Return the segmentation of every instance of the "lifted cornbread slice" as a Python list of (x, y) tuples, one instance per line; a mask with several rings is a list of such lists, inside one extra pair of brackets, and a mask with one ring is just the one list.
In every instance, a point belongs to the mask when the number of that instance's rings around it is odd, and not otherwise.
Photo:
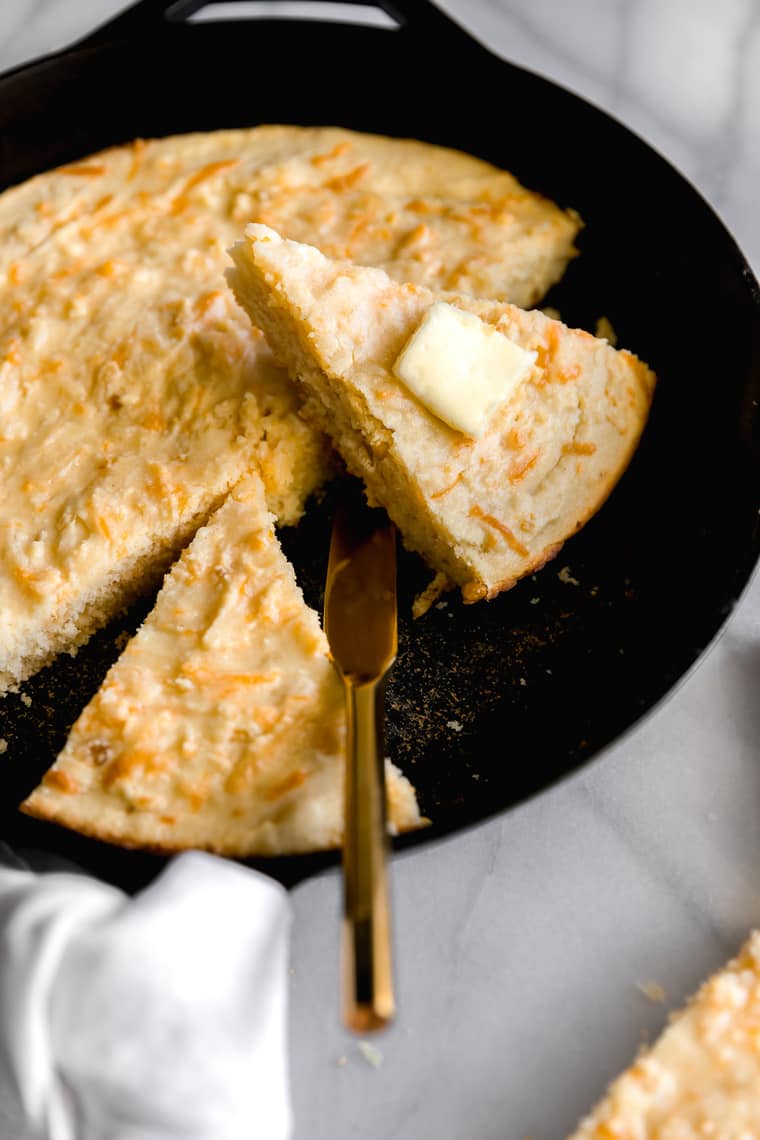
[[(201, 529), (166, 578), (153, 609), (74, 726), (65, 747), (43, 781), (21, 807), (26, 812), (112, 843), (170, 850), (196, 847), (234, 856), (312, 851), (340, 845), (342, 833), (342, 785), (345, 719), (343, 689), (331, 664), (318, 617), (307, 605), (277, 541), (258, 477), (244, 478), (207, 525)], [(396, 831), (420, 824), (412, 785), (388, 765), (389, 818)]]
[(659, 1136), (666, 1140), (701, 1140), (708, 1136), (720, 1140), (747, 1140), (760, 1135), (760, 932), (753, 932), (739, 953), (725, 968), (707, 980), (682, 1011), (676, 1014), (655, 1044), (639, 1056), (630, 1068), (613, 1082), (603, 1100), (580, 1124), (569, 1140), (645, 1140)]
[(299, 393), (222, 282), (227, 250), (246, 220), (269, 217), (296, 236), (323, 237), (327, 246), (431, 283), (455, 279), (461, 288), (505, 290), (508, 295), (539, 295), (563, 271), (579, 222), (485, 162), (444, 148), (340, 130), (276, 125), (136, 141), (41, 175), (0, 195), (0, 679), (0, 692), (21, 681), (61, 652), (81, 644), (166, 565), (237, 479), (254, 466), (262, 473), (270, 508), (284, 525), (298, 522), (306, 500), (333, 471), (334, 454), (320, 432), (299, 418)]
[[(432, 293), (418, 286), (396, 284), (383, 271), (331, 261), (315, 248), (285, 240), (267, 227), (252, 224), (231, 251), (234, 264), (227, 278), (254, 322), (264, 330), (276, 355), (302, 383), (307, 398), (303, 410), (332, 438), (350, 470), (364, 480), (370, 500), (382, 504), (399, 527), (405, 543), (461, 588), (465, 602), (492, 597), (547, 561), (603, 503), (629, 462), (647, 418), (655, 382), (654, 374), (633, 355), (534, 311), (527, 312), (507, 304)], [(434, 302), (443, 299), (501, 331), (522, 349), (535, 354), (535, 362), (515, 393), (493, 412), (482, 435), (476, 440), (448, 426), (419, 401), (392, 372), (397, 358)]]

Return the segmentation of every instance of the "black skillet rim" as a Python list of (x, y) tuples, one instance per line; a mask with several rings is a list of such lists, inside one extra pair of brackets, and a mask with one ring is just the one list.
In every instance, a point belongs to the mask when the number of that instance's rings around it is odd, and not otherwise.
[[(642, 721), (658, 710), (691, 675), (724, 632), (728, 618), (752, 580), (760, 553), (760, 533), (756, 526), (750, 532), (744, 560), (733, 576), (733, 601), (714, 617), (709, 635), (663, 689), (610, 739), (574, 761), (565, 770), (505, 805), (496, 800), (489, 807), (481, 802), (475, 813), (462, 813), (453, 824), (448, 818), (424, 830), (397, 838), (393, 845), (398, 852), (440, 840), (475, 827), (573, 777), (581, 769), (601, 761), (608, 751), (635, 731)], [(760, 288), (737, 243), (706, 199), (667, 159), (606, 112), (552, 82), (494, 56), (433, 5), (407, 0), (407, 4), (379, 4), (400, 23), (434, 34), (442, 50), (471, 51), (474, 59), (489, 59), (503, 69), (522, 76), (532, 84), (545, 85), (607, 121), (615, 131), (630, 138), (669, 170), (686, 194), (721, 232), (725, 259), (733, 261), (732, 272), (745, 283), (746, 301), (754, 313), (755, 325), (760, 324)], [(165, 4), (144, 0), (76, 45), (29, 62), (0, 76), (0, 87), (21, 74), (31, 76), (35, 69), (50, 63), (57, 66), (81, 53), (107, 51), (109, 44), (135, 45), (149, 29), (171, 38), (180, 26), (184, 35), (189, 29), (180, 22), (200, 6), (200, 2), (173, 4), (163, 25), (155, 18), (164, 15)], [(290, 884), (338, 862), (338, 853), (330, 852), (316, 855), (280, 857), (275, 860), (246, 860)], [(36, 837), (49, 836), (51, 851), (67, 848), (59, 829), (50, 825), (36, 825)], [(143, 871), (149, 877), (164, 858), (135, 852), (130, 855), (143, 861)], [(96, 864), (100, 845), (89, 839), (84, 841)], [(289, 33), (297, 22), (287, 20)], [(278, 20), (268, 18), (267, 23), (280, 24)]]

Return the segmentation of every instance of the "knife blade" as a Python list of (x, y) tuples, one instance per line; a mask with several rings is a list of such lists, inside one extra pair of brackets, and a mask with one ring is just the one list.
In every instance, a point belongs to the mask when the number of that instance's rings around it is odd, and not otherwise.
[(361, 1033), (384, 1028), (395, 1015), (389, 890), (388, 886), (384, 727), (385, 680), (397, 654), (396, 531), (384, 511), (346, 501), (338, 504), (333, 523), (325, 589), (323, 621), (333, 663), (345, 686), (347, 739), (344, 793), (344, 839), (342, 859), (344, 892), (342, 944), (343, 1018), (346, 1027)]

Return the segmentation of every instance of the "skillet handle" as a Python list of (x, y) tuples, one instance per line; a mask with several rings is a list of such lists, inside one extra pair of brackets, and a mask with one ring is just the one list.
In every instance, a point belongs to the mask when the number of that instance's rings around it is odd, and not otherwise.
[[(73, 45), (87, 48), (116, 37), (156, 34), (173, 26), (186, 24), (194, 14), (203, 8), (211, 8), (223, 0), (138, 0), (132, 5)], [(405, 34), (435, 36), (438, 43), (443, 39), (455, 38), (461, 42), (472, 38), (466, 30), (452, 19), (432, 0), (330, 0), (331, 4), (337, 3), (379, 9), (392, 19)], [(295, 21), (309, 17), (277, 16), (274, 4), (269, 4), (266, 19), (291, 19)], [(299, 0), (305, 9), (311, 0)], [(346, 23), (354, 22), (348, 13)], [(225, 11), (225, 19), (235, 19), (234, 15), (230, 18)], [(255, 4), (257, 0), (248, 0), (249, 4)], [(239, 23), (247, 22), (243, 16)], [(230, 0), (226, 0), (225, 7), (229, 6)], [(320, 20), (317, 13), (314, 20)]]

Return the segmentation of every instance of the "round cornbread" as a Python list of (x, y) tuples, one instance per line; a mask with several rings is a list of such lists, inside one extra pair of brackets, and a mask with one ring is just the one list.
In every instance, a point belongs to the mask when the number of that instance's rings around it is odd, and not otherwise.
[(43, 174), (0, 195), (0, 658), (0, 692), (18, 684), (65, 649), (71, 651), (162, 573), (243, 473), (260, 471), (270, 509), (281, 524), (297, 523), (307, 499), (333, 471), (333, 453), (321, 433), (299, 417), (299, 394), (225, 284), (226, 251), (250, 220), (276, 225), (281, 232), (357, 262), (378, 265), (400, 280), (532, 303), (560, 276), (573, 251), (579, 220), (487, 163), (444, 147), (341, 130), (274, 125), (135, 141)]

